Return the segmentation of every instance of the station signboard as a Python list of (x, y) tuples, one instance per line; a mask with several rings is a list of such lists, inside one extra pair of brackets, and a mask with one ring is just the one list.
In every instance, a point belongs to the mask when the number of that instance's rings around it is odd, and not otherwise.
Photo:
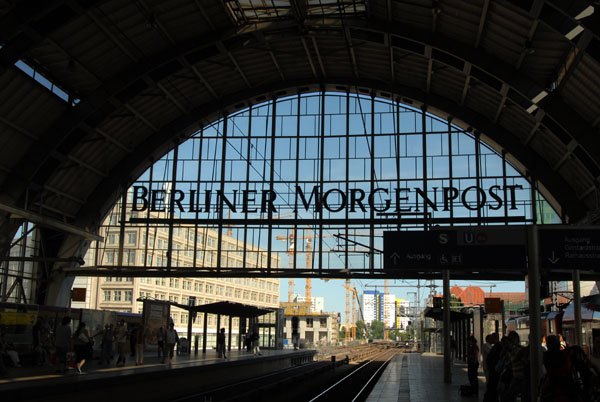
[(430, 231), (392, 231), (384, 232), (384, 269), (419, 268), (428, 269), (461, 268), (479, 270), (499, 268), (526, 269), (527, 251), (526, 242), (527, 232), (524, 226), (482, 226), (476, 227), (437, 228)]
[(579, 269), (600, 270), (600, 228), (582, 228), (571, 226), (557, 225), (546, 227), (539, 227), (538, 232), (540, 264), (543, 269)]

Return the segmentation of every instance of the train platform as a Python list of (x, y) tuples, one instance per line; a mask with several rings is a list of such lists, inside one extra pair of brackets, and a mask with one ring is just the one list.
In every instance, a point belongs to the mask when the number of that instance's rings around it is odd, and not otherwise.
[(466, 363), (456, 360), (452, 366), (452, 384), (445, 384), (443, 378), (443, 356), (432, 354), (405, 353), (396, 355), (388, 365), (366, 401), (371, 402), (439, 402), (478, 401), (482, 400), (485, 389), (485, 383), (482, 369), (479, 370), (479, 397), (465, 397), (460, 395), (460, 385), (468, 384)]
[[(145, 393), (150, 392), (156, 396), (167, 392), (171, 396), (185, 392), (198, 383), (198, 375), (205, 381), (212, 377), (212, 383), (216, 385), (223, 379), (240, 379), (313, 361), (317, 351), (307, 349), (295, 350), (262, 350), (260, 355), (253, 355), (245, 350), (230, 350), (226, 359), (218, 357), (215, 350), (210, 350), (204, 353), (174, 356), (172, 364), (161, 364), (156, 354), (147, 352), (144, 356), (144, 365), (135, 366), (135, 359), (128, 355), (126, 365), (115, 367), (116, 355), (111, 365), (101, 365), (95, 360), (85, 363), (82, 370), (85, 374), (80, 374), (72, 368), (65, 373), (57, 373), (54, 365), (9, 368), (8, 373), (0, 378), (0, 393), (9, 400), (46, 401), (61, 400), (67, 390), (70, 395), (79, 390), (85, 393), (87, 401), (93, 400), (104, 401), (111, 400), (111, 396), (120, 390), (126, 394), (129, 401), (135, 400), (135, 383), (143, 384)], [(162, 388), (152, 389), (152, 378), (161, 379)], [(168, 382), (166, 388), (163, 382), (166, 378)], [(110, 392), (106, 391), (107, 385), (110, 385)]]

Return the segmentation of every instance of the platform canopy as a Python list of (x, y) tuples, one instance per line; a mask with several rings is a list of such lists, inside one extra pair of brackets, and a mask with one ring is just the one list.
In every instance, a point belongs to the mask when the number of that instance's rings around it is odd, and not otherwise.
[(173, 306), (193, 312), (199, 312), (203, 313), (224, 315), (229, 316), (249, 318), (256, 317), (273, 312), (273, 309), (265, 309), (250, 305), (226, 301), (218, 302), (194, 306), (184, 305), (175, 303), (171, 303)]

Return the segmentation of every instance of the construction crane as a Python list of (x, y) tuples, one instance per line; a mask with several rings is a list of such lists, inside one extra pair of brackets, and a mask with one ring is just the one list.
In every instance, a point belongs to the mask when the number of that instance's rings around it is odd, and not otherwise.
[[(351, 328), (352, 330), (352, 338), (355, 339), (356, 337), (355, 314), (355, 307), (351, 300), (352, 298), (351, 294), (352, 290), (350, 283), (350, 279), (347, 278), (345, 282), (342, 286), (346, 287), (346, 299), (345, 320), (346, 326), (345, 337), (346, 345), (351, 339)], [(351, 305), (352, 307), (352, 313), (351, 310)]]
[[(344, 287), (349, 291), (354, 294), (356, 303), (358, 304), (358, 308), (360, 315), (361, 320), (364, 322), (364, 317), (358, 293), (356, 289), (355, 285), (351, 286), (350, 287), (348, 279), (345, 284), (340, 284)], [(352, 309), (352, 330), (353, 338), (356, 339), (356, 323), (354, 319), (355, 314), (356, 310), (354, 303), (353, 302)], [(347, 303), (346, 310), (348, 315), (350, 310), (349, 303)], [(367, 335), (370, 336), (369, 332), (367, 327), (365, 325), (365, 330), (367, 331)], [(345, 332), (348, 334), (348, 330)], [(348, 335), (345, 336), (348, 338)]]
[[(288, 236), (277, 235), (275, 239), (285, 241), (290, 241), (290, 246), (288, 250), (288, 254), (290, 257), (290, 267), (293, 267), (293, 257), (295, 250), (296, 240), (301, 239), (306, 240), (306, 244), (304, 252), (306, 253), (306, 270), (312, 270), (312, 242), (313, 236), (310, 227), (306, 230), (306, 236), (296, 236), (296, 230), (294, 226), (291, 234)], [(311, 295), (312, 291), (312, 287), (311, 278), (306, 278), (305, 293), (306, 301), (312, 303)], [(288, 279), (288, 301), (292, 302), (294, 283), (294, 279)]]

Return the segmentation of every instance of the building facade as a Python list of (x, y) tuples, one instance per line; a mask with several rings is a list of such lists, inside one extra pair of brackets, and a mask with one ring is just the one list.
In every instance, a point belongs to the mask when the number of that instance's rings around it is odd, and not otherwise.
[(305, 302), (283, 302), (279, 304), (284, 310), (284, 343), (289, 346), (293, 345), (292, 333), (293, 335), (292, 320), (293, 316), (298, 318), (298, 330), (300, 346), (323, 345), (334, 345), (338, 342), (339, 324), (340, 317), (338, 313), (332, 312), (312, 312), (309, 303)]
[[(116, 311), (130, 313), (142, 313), (143, 305), (142, 299), (152, 299), (188, 305), (194, 297), (196, 306), (221, 301), (228, 301), (275, 309), (279, 307), (279, 279), (271, 278), (125, 277), (76, 277), (73, 288), (85, 288), (85, 302), (72, 302), (71, 307)], [(104, 244), (94, 243), (86, 255), (86, 266), (117, 265), (154, 268), (165, 266), (169, 232), (166, 227), (131, 226), (122, 231), (116, 226), (119, 212), (115, 208), (100, 231), (105, 240)], [(195, 258), (197, 266), (216, 266), (218, 232), (210, 228), (178, 227), (172, 231), (172, 267), (193, 267)], [(244, 244), (228, 232), (221, 235), (221, 256), (222, 266), (241, 266)], [(184, 310), (172, 306), (171, 316), (179, 333), (187, 333), (188, 313)], [(246, 250), (256, 250), (255, 258), (246, 257), (247, 266), (256, 266), (263, 263), (261, 249), (246, 243)], [(203, 315), (199, 314), (193, 325), (193, 334), (202, 333)], [(216, 334), (216, 316), (208, 315), (208, 334)], [(238, 321), (233, 319), (233, 333), (237, 333)], [(273, 266), (279, 263), (278, 259), (274, 259)], [(120, 241), (121, 232), (124, 238)]]
[(395, 295), (382, 293), (375, 290), (371, 291), (367, 290), (363, 294), (364, 317), (365, 323), (370, 323), (374, 321), (383, 321), (386, 328), (393, 328), (396, 323), (396, 300)]
[[(324, 297), (316, 297), (312, 296), (310, 302), (311, 300), (311, 312), (321, 313), (325, 311), (324, 301)], [(299, 303), (304, 303), (308, 301), (305, 296), (302, 296), (298, 294), (294, 294), (294, 296), (293, 301)]]

